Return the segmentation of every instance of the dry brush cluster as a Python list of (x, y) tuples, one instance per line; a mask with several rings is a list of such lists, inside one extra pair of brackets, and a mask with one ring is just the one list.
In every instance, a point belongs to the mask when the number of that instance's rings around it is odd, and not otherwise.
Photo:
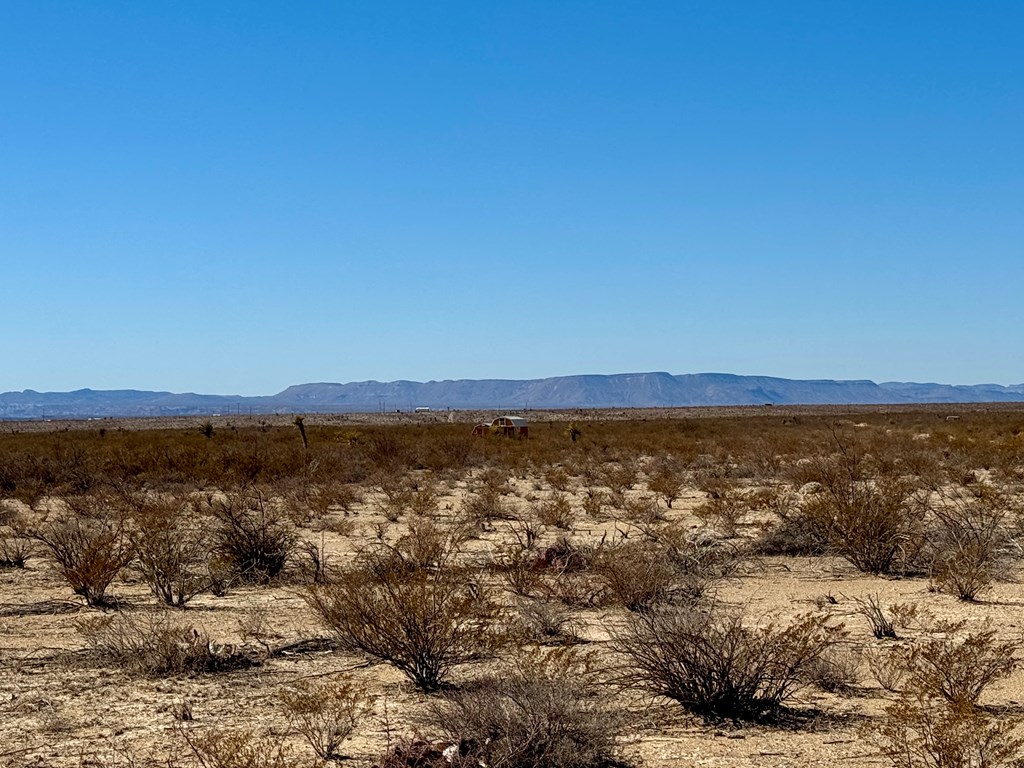
[[(206, 423), (191, 431), (0, 434), (0, 567), (17, 570), (33, 559), (49, 562), (74, 594), (104, 613), (78, 621), (90, 658), (148, 678), (235, 672), (270, 662), (280, 650), (267, 641), (226, 643), (211, 638), (186, 609), (197, 601), (239, 590), (295, 589), (330, 639), (325, 648), (396, 669), (423, 698), (417, 728), (390, 739), (376, 759), (381, 768), (448, 766), (614, 766), (629, 762), (622, 736), (646, 700), (665, 699), (706, 722), (780, 723), (807, 705), (802, 693), (813, 687), (839, 696), (863, 689), (865, 666), (888, 698), (870, 733), (894, 766), (951, 768), (1016, 764), (1022, 754), (1015, 723), (980, 703), (986, 686), (1013, 673), (1017, 646), (988, 629), (928, 625), (908, 608), (875, 600), (825, 600), (817, 610), (782, 617), (757, 615), (723, 598), (724, 588), (763, 571), (766, 558), (823, 556), (875, 577), (910, 579), (968, 602), (983, 600), (994, 585), (1013, 578), (1021, 555), (1024, 454), (1020, 414), (948, 421), (923, 413), (864, 415), (864, 427), (813, 417), (688, 419), (535, 425), (529, 441), (469, 437), (459, 425), (340, 429), (297, 418), (293, 428), (225, 428)], [(282, 733), (194, 728), (181, 716), (182, 761), (221, 768), (307, 764), (340, 758), (364, 719), (381, 717), (379, 691), (340, 673), (317, 684), (302, 681), (280, 693), (278, 706), (288, 728)], [(116, 581), (126, 573), (146, 584), (160, 610), (121, 610)], [(608, 629), (609, 640), (595, 641), (594, 623)], [(850, 616), (866, 618), (859, 641)]]

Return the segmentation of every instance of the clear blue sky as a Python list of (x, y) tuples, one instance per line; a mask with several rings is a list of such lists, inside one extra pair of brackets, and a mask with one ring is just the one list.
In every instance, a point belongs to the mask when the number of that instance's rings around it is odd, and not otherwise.
[(386, 2), (65, 2), (0, 0), (0, 389), (133, 388), (266, 395), (293, 383), (373, 379), (526, 378), (582, 373), (711, 371), (813, 378), (1019, 383), (1024, 379), (1024, 5), (1015, 1), (785, 2)]

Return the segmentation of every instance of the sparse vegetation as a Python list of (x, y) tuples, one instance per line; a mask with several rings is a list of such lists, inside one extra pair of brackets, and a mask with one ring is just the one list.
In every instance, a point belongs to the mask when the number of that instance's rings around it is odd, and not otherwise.
[(709, 719), (757, 719), (773, 714), (794, 695), (810, 676), (812, 668), (833, 644), (835, 638), (822, 617), (806, 615), (785, 626), (747, 626), (742, 612), (707, 604), (696, 606), (676, 607), (636, 614), (616, 637), (615, 647), (625, 658), (638, 685), (652, 693), (674, 700), (694, 714)]
[(495, 622), (497, 610), (484, 588), (462, 567), (446, 565), (434, 571), (414, 565), (394, 551), (365, 553), (360, 563), (343, 571), (329, 584), (310, 588), (306, 594), (309, 604), (321, 621), (335, 633), (343, 647), (391, 664), (403, 673), (421, 690), (428, 692), (438, 690), (455, 666), (492, 655), (498, 639)]
[[(671, 754), (697, 754), (709, 730), (675, 727), (665, 744), (656, 733), (678, 707), (705, 720), (775, 722), (787, 729), (744, 728), (736, 749), (751, 755), (800, 746), (802, 723), (838, 732), (816, 741), (815, 760), (861, 760), (860, 720), (897, 767), (1008, 766), (1019, 760), (1016, 588), (1024, 515), (1024, 408), (985, 406), (948, 421), (938, 408), (868, 408), (856, 415), (777, 408), (739, 416), (693, 412), (684, 418), (589, 417), (576, 443), (566, 438), (564, 415), (532, 419), (529, 441), (474, 439), (465, 424), (303, 417), (237, 418), (188, 419), (187, 429), (149, 430), (111, 424), (0, 432), (0, 634), (12, 681), (7, 734), (62, 734), (32, 742), (26, 765), (314, 766), (344, 758), (396, 768), (570, 765), (673, 764)], [(82, 716), (68, 696), (109, 696), (117, 719)], [(96, 737), (96, 754), (73, 755), (71, 745)], [(153, 727), (139, 728), (141, 696)], [(142, 740), (137, 757), (127, 740)]]
[(76, 595), (81, 595), (89, 606), (104, 606), (110, 603), (106, 590), (114, 579), (134, 558), (134, 552), (121, 520), (106, 520), (98, 510), (96, 515), (87, 516), (77, 513), (69, 513), (34, 530), (33, 535), (44, 547), (47, 554), (58, 567)]

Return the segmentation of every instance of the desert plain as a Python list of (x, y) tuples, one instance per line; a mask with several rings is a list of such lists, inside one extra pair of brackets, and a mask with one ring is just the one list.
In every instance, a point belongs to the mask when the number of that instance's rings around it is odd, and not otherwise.
[[(999, 766), (1024, 758), (1019, 720), (1024, 710), (1024, 593), (1018, 577), (1024, 533), (1024, 406), (964, 405), (529, 412), (529, 438), (470, 434), (472, 426), (501, 412), (276, 416), (0, 423), (0, 766), (386, 766), (488, 765), (493, 766)], [(424, 626), (450, 639), (417, 650), (441, 656), (439, 669), (407, 668), (380, 650), (410, 594)], [(666, 654), (705, 642), (694, 663), (715, 667), (728, 646), (734, 655), (707, 679), (743, 671), (748, 687), (718, 695), (686, 687), (705, 670), (675, 669)], [(382, 627), (370, 638), (362, 610)], [(680, 646), (660, 645), (674, 631)]]

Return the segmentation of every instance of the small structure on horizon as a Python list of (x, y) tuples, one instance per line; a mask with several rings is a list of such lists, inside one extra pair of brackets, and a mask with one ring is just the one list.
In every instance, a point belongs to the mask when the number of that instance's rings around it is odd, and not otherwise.
[(478, 436), (484, 436), (490, 434), (495, 434), (522, 439), (528, 438), (529, 429), (527, 420), (521, 417), (508, 415), (496, 418), (492, 422), (479, 424), (474, 427), (472, 434)]

